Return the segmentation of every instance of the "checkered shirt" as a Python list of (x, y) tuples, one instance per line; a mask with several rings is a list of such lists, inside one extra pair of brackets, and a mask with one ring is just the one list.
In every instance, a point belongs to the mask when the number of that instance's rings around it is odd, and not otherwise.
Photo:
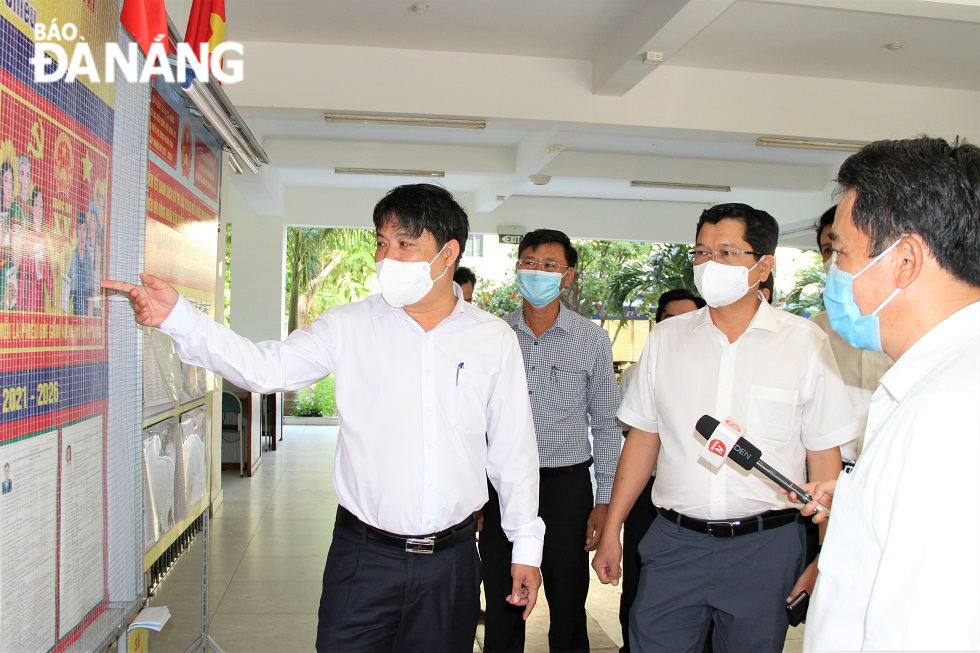
[[(613, 368), (611, 343), (607, 332), (585, 318), (561, 306), (554, 325), (539, 338), (526, 326), (522, 308), (502, 318), (515, 330), (523, 355), (541, 467), (559, 467), (579, 464), (594, 456), (597, 487), (596, 503), (609, 503), (616, 469), (622, 444), (622, 434), (615, 418), (620, 402), (620, 396)], [(590, 425), (595, 451), (589, 441)]]

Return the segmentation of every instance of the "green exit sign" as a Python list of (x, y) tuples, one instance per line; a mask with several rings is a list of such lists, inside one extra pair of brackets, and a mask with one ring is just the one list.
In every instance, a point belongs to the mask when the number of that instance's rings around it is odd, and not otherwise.
[(498, 236), (500, 244), (508, 244), (517, 245), (520, 243), (522, 236), (515, 234), (499, 234)]
[(498, 225), (497, 229), (498, 233), (499, 243), (504, 244), (519, 245), (522, 238), (526, 231), (525, 227), (520, 225)]

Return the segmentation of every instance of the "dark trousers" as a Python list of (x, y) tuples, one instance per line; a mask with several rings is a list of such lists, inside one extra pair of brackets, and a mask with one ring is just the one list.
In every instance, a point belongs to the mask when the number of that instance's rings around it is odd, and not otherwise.
[(630, 616), (630, 650), (646, 653), (700, 653), (711, 623), (714, 627), (712, 649), (718, 653), (781, 653), (789, 624), (785, 612), (785, 599), (803, 570), (805, 530), (801, 521), (764, 531), (732, 538), (716, 538), (686, 529), (663, 517), (655, 520), (640, 545), (642, 565), (639, 591)]
[(619, 615), (624, 642), (624, 646), (619, 650), (623, 653), (629, 653), (629, 613), (638, 591), (641, 562), (638, 547), (658, 513), (651, 499), (651, 494), (654, 478), (652, 477), (630, 511), (624, 523), (622, 591)]
[[(594, 506), (592, 487), (588, 468), (583, 468), (575, 471), (553, 475), (542, 474), (539, 495), (539, 514), (546, 526), (541, 572), (550, 610), (549, 648), (553, 652), (589, 651), (585, 605), (590, 579), (588, 554), (584, 549), (588, 519)], [(489, 484), (489, 500), (484, 510), (484, 529), (480, 535), (479, 548), (484, 567), (484, 589), (486, 597), (485, 647), (486, 653), (524, 651), (525, 624), (522, 618), (523, 609), (507, 604), (505, 599), (513, 590), (510, 570), (512, 546), (500, 526), (500, 509), (498, 495)]]
[(433, 651), (453, 653), (469, 653), (473, 650), (479, 607), (480, 564), (474, 541), (467, 541), (432, 554), (409, 553), (354, 533), (336, 524), (324, 571), (316, 645), (317, 653), (377, 653)]

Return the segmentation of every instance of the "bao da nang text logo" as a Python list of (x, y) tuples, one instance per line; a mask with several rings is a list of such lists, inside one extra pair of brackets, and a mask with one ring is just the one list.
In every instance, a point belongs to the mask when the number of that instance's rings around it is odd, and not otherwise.
[[(94, 83), (116, 81), (117, 77), (133, 83), (145, 83), (158, 76), (168, 83), (177, 82), (183, 84), (194, 77), (205, 83), (211, 75), (221, 83), (233, 84), (243, 80), (243, 46), (236, 42), (222, 42), (209, 52), (207, 43), (201, 43), (197, 51), (188, 43), (178, 43), (172, 65), (162, 43), (158, 41), (151, 44), (141, 69), (138, 45), (132, 42), (124, 48), (116, 43), (105, 43), (104, 69), (100, 70), (93, 55), (92, 48), (78, 32), (77, 27), (71, 23), (60, 26), (54, 21), (49, 25), (36, 23), (34, 57), (29, 60), (34, 68), (34, 78), (36, 82), (73, 81), (84, 77)], [(70, 58), (62, 42), (74, 42), (74, 47)]]

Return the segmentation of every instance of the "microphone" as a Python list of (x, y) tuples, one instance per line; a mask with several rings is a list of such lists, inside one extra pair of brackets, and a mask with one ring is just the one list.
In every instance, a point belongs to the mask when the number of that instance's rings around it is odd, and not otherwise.
[[(798, 499), (805, 504), (813, 501), (812, 496), (789, 479), (762, 460), (761, 450), (742, 436), (744, 429), (730, 418), (726, 418), (724, 424), (709, 415), (703, 415), (696, 423), (695, 429), (707, 442), (706, 448), (702, 451), (701, 457), (717, 468), (726, 456), (747, 471), (755, 468), (781, 488), (789, 492), (795, 493)], [(818, 502), (817, 510), (823, 511), (829, 518), (830, 510)]]

